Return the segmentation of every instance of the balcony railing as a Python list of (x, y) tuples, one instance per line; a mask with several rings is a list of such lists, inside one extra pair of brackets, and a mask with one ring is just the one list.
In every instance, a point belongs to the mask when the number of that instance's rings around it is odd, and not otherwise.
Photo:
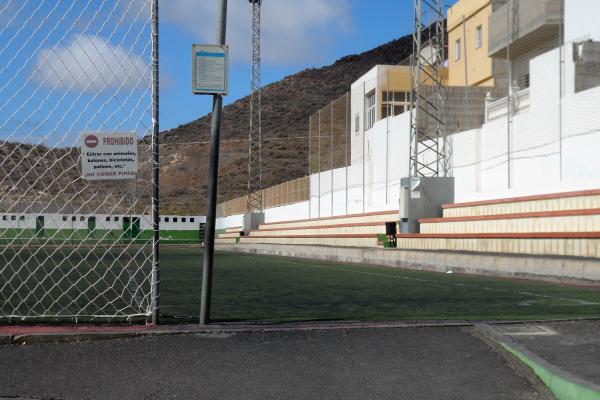
[[(508, 96), (494, 101), (488, 98), (486, 99), (485, 114), (485, 123), (508, 116), (509, 104)], [(517, 92), (511, 97), (512, 101), (512, 113), (514, 115), (528, 108), (530, 103), (530, 93), (529, 88)]]

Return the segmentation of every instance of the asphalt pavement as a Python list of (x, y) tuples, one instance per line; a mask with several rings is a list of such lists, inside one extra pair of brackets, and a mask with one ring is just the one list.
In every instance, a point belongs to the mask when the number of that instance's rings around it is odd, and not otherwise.
[(526, 399), (540, 399), (544, 398), (527, 379), (519, 375), (491, 348), (463, 327), (432, 327), (314, 331), (222, 333), (150, 337), (71, 343), (42, 343), (0, 346), (0, 397), (44, 399), (362, 399)]

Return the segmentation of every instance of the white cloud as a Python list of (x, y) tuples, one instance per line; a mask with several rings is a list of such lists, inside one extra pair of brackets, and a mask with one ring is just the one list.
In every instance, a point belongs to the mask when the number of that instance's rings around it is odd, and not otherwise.
[(77, 34), (71, 37), (71, 41), (67, 45), (41, 50), (37, 57), (37, 66), (36, 78), (47, 87), (58, 87), (66, 89), (72, 88), (83, 91), (94, 91), (119, 88), (130, 89), (149, 87), (149, 66), (140, 55), (131, 54), (127, 48), (113, 45), (100, 38), (90, 35)]
[[(288, 65), (316, 59), (327, 52), (327, 48), (331, 43), (332, 34), (349, 31), (353, 24), (348, 0), (265, 0), (262, 5), (262, 55), (265, 62), (280, 65)], [(161, 20), (178, 25), (199, 42), (215, 43), (216, 0), (161, 0)], [(250, 60), (251, 8), (248, 0), (229, 0), (228, 10), (227, 42), (230, 47), (233, 59), (246, 61)]]

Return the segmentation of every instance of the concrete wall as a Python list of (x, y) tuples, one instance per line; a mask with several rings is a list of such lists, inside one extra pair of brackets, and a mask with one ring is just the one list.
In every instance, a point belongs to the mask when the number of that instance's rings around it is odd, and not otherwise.
[[(278, 207), (269, 208), (264, 210), (265, 216), (265, 223), (303, 219), (308, 219), (310, 215), (309, 210), (309, 201), (305, 201), (301, 202)], [(235, 227), (243, 227), (243, 214), (238, 214), (225, 217), (217, 218), (216, 223), (216, 229), (223, 229)]]
[(230, 246), (218, 246), (219, 249), (243, 253), (267, 255), (275, 255), (311, 259), (317, 259), (345, 263), (354, 263), (364, 265), (380, 265), (395, 268), (418, 269), (442, 272), (450, 271), (473, 274), (493, 275), (498, 276), (542, 279), (554, 282), (575, 282), (581, 284), (596, 284), (600, 277), (600, 261), (591, 259), (581, 259), (575, 262), (572, 258), (552, 257), (525, 257), (517, 255), (493, 254), (477, 254), (452, 252), (367, 248), (289, 245), (285, 246), (280, 246), (269, 244), (243, 244)]
[(516, 56), (551, 39), (555, 36), (554, 42), (557, 43), (559, 29), (557, 28), (562, 22), (562, 5), (564, 0), (515, 0), (496, 8), (490, 16), (489, 43), (489, 55), (502, 58), (506, 57), (507, 46), (510, 46), (510, 56)]
[(410, 117), (409, 113), (404, 113), (398, 116), (387, 118), (379, 121), (364, 134), (364, 154), (357, 154), (351, 166), (311, 175), (311, 189), (310, 212), (311, 218), (386, 210), (392, 210), (398, 208), (399, 186), (400, 178), (408, 175), (409, 157), (409, 132)]
[[(454, 172), (457, 184), (457, 201), (464, 201), (516, 195), (555, 192), (598, 187), (600, 180), (600, 162), (595, 154), (600, 145), (600, 116), (596, 111), (600, 105), (600, 86), (576, 94), (574, 88), (574, 68), (570, 53), (571, 47), (567, 45), (565, 49), (565, 68), (561, 74), (558, 48), (530, 60), (531, 82), (529, 106), (514, 116), (512, 124), (511, 179), (511, 187), (508, 186), (508, 122), (506, 118), (496, 119), (474, 130), (454, 135)], [(562, 80), (563, 97), (560, 90)]]

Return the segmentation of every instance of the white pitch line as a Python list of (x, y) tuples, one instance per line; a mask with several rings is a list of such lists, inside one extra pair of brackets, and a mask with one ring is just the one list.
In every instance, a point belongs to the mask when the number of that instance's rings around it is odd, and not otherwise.
[(543, 298), (558, 299), (568, 301), (575, 302), (581, 305), (599, 305), (600, 303), (596, 302), (592, 302), (578, 299), (574, 299), (562, 297), (558, 297), (539, 294), (528, 292), (517, 292), (520, 294), (526, 295)]

